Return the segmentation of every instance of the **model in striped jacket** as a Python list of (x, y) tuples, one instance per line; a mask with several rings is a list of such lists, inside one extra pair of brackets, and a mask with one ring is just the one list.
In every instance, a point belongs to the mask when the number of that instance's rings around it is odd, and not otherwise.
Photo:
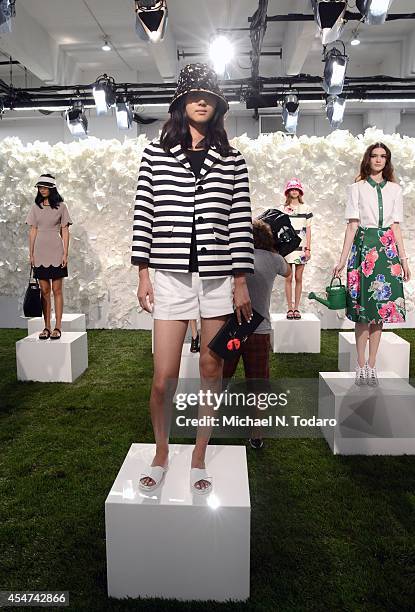
[(215, 278), (232, 275), (238, 272), (253, 272), (251, 213), (247, 168), (242, 155), (234, 149), (230, 149), (229, 155), (224, 157), (213, 147), (208, 150), (198, 178), (194, 176), (189, 158), (179, 144), (166, 153), (159, 142), (153, 142), (144, 150), (141, 162), (135, 207), (132, 252), (132, 264), (144, 262), (153, 268), (175, 272), (188, 272), (193, 222), (195, 220), (197, 256), (200, 278)]
[[(251, 210), (247, 167), (242, 155), (230, 146), (224, 128), (224, 115), (229, 106), (219, 87), (215, 72), (204, 64), (191, 64), (181, 71), (177, 89), (169, 110), (171, 117), (165, 124), (160, 139), (146, 147), (141, 160), (134, 216), (132, 253), (131, 262), (139, 268), (138, 300), (141, 306), (154, 315), (154, 375), (150, 401), (150, 407), (156, 444), (156, 452), (153, 462), (139, 482), (140, 489), (153, 491), (163, 480), (168, 464), (168, 434), (165, 424), (164, 406), (174, 392), (170, 387), (170, 397), (166, 397), (168, 382), (178, 378), (182, 349), (188, 321), (201, 317), (200, 373), (202, 388), (220, 391), (223, 362), (207, 345), (235, 308), (238, 318), (250, 319), (253, 313), (244, 274), (254, 272)], [(191, 464), (190, 481), (193, 493), (209, 493), (213, 487), (205, 468), (205, 453), (211, 431), (198, 431)], [(149, 276), (148, 267), (155, 268), (154, 289)]]

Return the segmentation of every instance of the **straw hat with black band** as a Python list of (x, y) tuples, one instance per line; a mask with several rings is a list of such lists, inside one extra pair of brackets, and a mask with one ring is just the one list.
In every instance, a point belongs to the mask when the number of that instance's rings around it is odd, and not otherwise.
[(56, 188), (56, 182), (55, 178), (51, 175), (45, 174), (40, 176), (35, 186), (36, 187), (46, 187), (50, 189), (55, 188)]

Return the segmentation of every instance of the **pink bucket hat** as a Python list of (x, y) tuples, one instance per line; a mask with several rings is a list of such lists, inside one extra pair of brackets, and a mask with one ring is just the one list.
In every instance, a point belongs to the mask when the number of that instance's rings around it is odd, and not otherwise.
[(295, 189), (301, 192), (301, 195), (304, 195), (304, 191), (301, 183), (299, 179), (295, 178), (292, 178), (287, 182), (284, 193), (286, 195), (291, 189)]

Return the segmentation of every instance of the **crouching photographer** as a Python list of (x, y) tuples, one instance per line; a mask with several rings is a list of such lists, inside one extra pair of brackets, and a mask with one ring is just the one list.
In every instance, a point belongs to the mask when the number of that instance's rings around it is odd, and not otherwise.
[[(241, 353), (235, 359), (224, 361), (223, 380), (232, 378), (237, 368), (240, 356), (242, 356), (246, 380), (252, 379), (269, 380), (269, 360), (271, 327), (270, 316), (270, 307), (271, 295), (275, 279), (279, 275), (285, 277), (290, 275), (290, 267), (282, 256), (276, 252), (274, 236), (269, 225), (261, 220), (253, 220), (254, 255), (254, 274), (247, 275), (247, 283), (252, 307), (265, 318), (243, 344)], [(263, 441), (258, 432), (253, 432), (250, 443), (253, 448), (259, 448), (263, 447)]]

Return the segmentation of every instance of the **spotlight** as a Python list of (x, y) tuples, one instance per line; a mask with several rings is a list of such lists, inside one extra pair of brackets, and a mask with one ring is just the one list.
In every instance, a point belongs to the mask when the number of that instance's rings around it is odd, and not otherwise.
[(131, 127), (133, 120), (133, 112), (130, 106), (125, 102), (118, 102), (116, 105), (116, 115), (117, 125), (120, 130), (127, 130)]
[(234, 48), (232, 43), (224, 34), (218, 34), (210, 41), (209, 54), (212, 61), (215, 72), (219, 75), (224, 76), (227, 66), (234, 57)]
[(298, 96), (294, 94), (287, 94), (284, 98), (283, 104), (282, 117), (283, 122), (287, 133), (294, 134), (296, 133), (297, 126), (299, 113), (299, 107)]
[(158, 42), (164, 38), (168, 19), (168, 12), (166, 0), (135, 0), (136, 22), (136, 33), (143, 41)]
[(102, 47), (102, 50), (105, 51), (111, 51), (112, 49), (112, 48), (111, 44), (110, 44), (108, 39), (104, 39), (104, 43)]
[(392, 0), (356, 0), (356, 7), (363, 17), (365, 22), (370, 25), (379, 25), (384, 23), (386, 19), (389, 8), (391, 4)]
[(116, 87), (114, 79), (105, 74), (97, 78), (97, 79), (93, 86), (93, 94), (95, 102), (97, 115), (106, 114), (109, 108), (115, 104), (115, 95)]
[(76, 137), (82, 138), (87, 137), (88, 121), (84, 113), (83, 109), (82, 104), (76, 103), (73, 107), (67, 110), (65, 114), (68, 127), (72, 135)]
[(354, 46), (360, 45), (360, 41), (357, 30), (356, 28), (352, 33), (351, 45)]
[(311, 0), (312, 7), (314, 12), (315, 20), (320, 30), (321, 41), (323, 45), (336, 41), (340, 36), (344, 27), (345, 23), (344, 17), (347, 9), (347, 2), (343, 0)]
[(0, 33), (8, 33), (12, 31), (11, 19), (15, 17), (15, 0), (0, 0)]
[(330, 96), (327, 98), (326, 109), (326, 114), (331, 126), (336, 129), (342, 124), (344, 115), (346, 99), (344, 98), (340, 98), (337, 96)]
[(329, 52), (325, 53), (323, 61), (325, 62), (323, 81), (323, 88), (329, 95), (338, 95), (342, 93), (348, 60), (348, 56), (343, 51), (343, 55), (337, 48), (333, 48)]

